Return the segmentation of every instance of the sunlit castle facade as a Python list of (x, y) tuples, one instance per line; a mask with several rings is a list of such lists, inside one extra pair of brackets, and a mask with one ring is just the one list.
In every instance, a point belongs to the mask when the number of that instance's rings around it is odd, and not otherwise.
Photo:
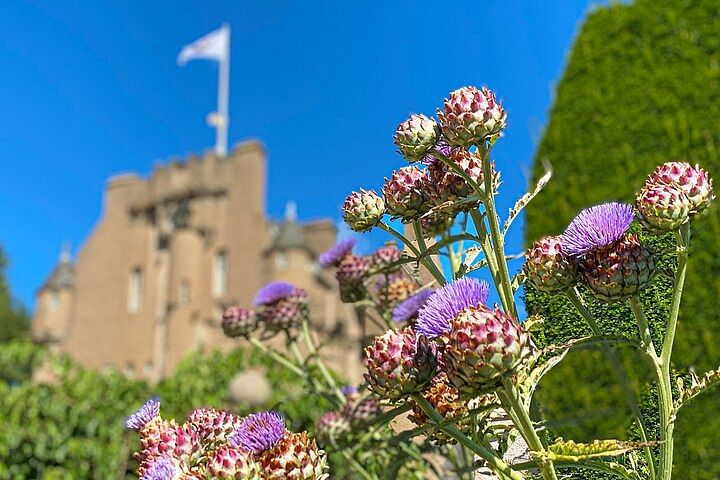
[(285, 219), (276, 222), (265, 217), (266, 152), (257, 141), (240, 143), (225, 159), (211, 154), (156, 167), (149, 179), (130, 173), (110, 178), (106, 189), (102, 216), (73, 262), (68, 252), (62, 254), (58, 264), (37, 293), (33, 332), (34, 339), (70, 355), (85, 366), (102, 369), (115, 367), (129, 375), (155, 381), (172, 372), (180, 360), (195, 348), (229, 348), (236, 343), (224, 337), (219, 323), (225, 307), (234, 303), (250, 307), (254, 293), (268, 281), (285, 280), (309, 291), (314, 330), (329, 346), (324, 350), (331, 364), (353, 380), (360, 377), (360, 344), (363, 336), (354, 309), (338, 301), (337, 285), (331, 271), (322, 270), (316, 262), (317, 255), (336, 242), (336, 230), (330, 219), (298, 223), (293, 204), (288, 206)]

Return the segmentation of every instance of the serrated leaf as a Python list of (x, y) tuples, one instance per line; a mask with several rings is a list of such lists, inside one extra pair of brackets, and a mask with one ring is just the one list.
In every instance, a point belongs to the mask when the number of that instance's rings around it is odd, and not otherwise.
[(550, 180), (552, 176), (552, 167), (549, 161), (544, 158), (542, 162), (546, 172), (543, 175), (538, 181), (533, 190), (526, 193), (521, 197), (509, 211), (509, 215), (504, 225), (502, 235), (505, 236), (511, 225), (523, 209), (526, 206), (532, 201), (535, 196), (540, 193)]
[(699, 378), (695, 375), (691, 373), (691, 384), (689, 388), (685, 388), (684, 384), (680, 378), (678, 382), (678, 388), (680, 392), (680, 396), (675, 405), (675, 414), (682, 407), (689, 403), (701, 394), (713, 387), (720, 385), (720, 368), (709, 371)]
[(583, 443), (559, 438), (543, 452), (531, 452), (533, 457), (539, 459), (545, 459), (555, 461), (568, 461), (575, 462), (606, 457), (613, 457), (622, 455), (634, 450), (636, 450), (657, 444), (657, 442), (650, 442), (646, 443), (638, 442), (631, 442), (612, 439), (600, 440), (595, 440), (590, 443)]

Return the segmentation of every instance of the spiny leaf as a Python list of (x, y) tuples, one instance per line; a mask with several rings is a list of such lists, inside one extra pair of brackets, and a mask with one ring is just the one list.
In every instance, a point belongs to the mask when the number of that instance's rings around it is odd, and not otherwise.
[(713, 387), (720, 385), (720, 368), (706, 372), (700, 379), (691, 371), (691, 384), (689, 388), (685, 388), (683, 380), (678, 378), (678, 388), (680, 392), (680, 397), (675, 405), (675, 414), (682, 407), (690, 402), (702, 393)]
[(569, 461), (578, 462), (584, 460), (594, 459), (598, 458), (619, 456), (638, 449), (658, 444), (655, 442), (644, 443), (638, 442), (631, 442), (612, 439), (600, 440), (595, 440), (590, 443), (582, 443), (571, 440), (566, 441), (559, 437), (553, 444), (549, 446), (547, 451), (541, 452), (531, 452), (533, 457), (539, 459), (544, 459), (556, 461)]

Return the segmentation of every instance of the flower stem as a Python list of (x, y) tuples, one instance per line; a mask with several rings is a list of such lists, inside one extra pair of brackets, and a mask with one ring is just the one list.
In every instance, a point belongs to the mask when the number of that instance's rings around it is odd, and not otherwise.
[(440, 272), (434, 264), (428, 265), (427, 258), (421, 258), (422, 254), (418, 248), (414, 246), (410, 240), (401, 233), (384, 223), (377, 224), (382, 229), (389, 233), (397, 239), (409, 249), (416, 257), (420, 263), (424, 265), (433, 276), (440, 286), (444, 285), (446, 282), (444, 275)]
[(251, 344), (260, 350), (264, 353), (270, 356), (273, 360), (287, 368), (295, 373), (304, 379), (307, 379), (307, 373), (292, 362), (281, 354), (273, 349), (269, 348), (257, 339), (252, 337), (249, 339)]
[[(536, 431), (528, 412), (524, 407), (519, 397), (519, 393), (510, 379), (503, 381), (503, 388), (498, 389), (497, 393), (503, 405), (513, 419), (516, 426), (532, 451), (539, 452), (544, 452), (546, 448)], [(540, 461), (540, 470), (545, 480), (558, 480), (557, 474), (552, 460), (545, 458)]]
[(490, 233), (492, 240), (492, 245), (498, 267), (500, 286), (505, 293), (507, 304), (504, 309), (511, 314), (517, 319), (517, 314), (509, 271), (505, 256), (504, 239), (501, 231), (495, 203), (495, 193), (493, 185), (493, 174), (489, 149), (484, 146), (479, 146), (480, 157), (481, 155), (485, 195), (485, 210), (490, 229)]
[(674, 441), (673, 437), (674, 429), (674, 420), (672, 414), (673, 402), (671, 384), (670, 366), (675, 334), (677, 327), (679, 312), (687, 268), (688, 252), (690, 237), (690, 226), (688, 222), (675, 233), (678, 246), (678, 266), (673, 291), (667, 329), (659, 361), (662, 381), (659, 387), (660, 410), (661, 416), (661, 426), (660, 437), (663, 442), (660, 447), (660, 480), (668, 480), (672, 477)]
[(483, 459), (498, 476), (502, 480), (524, 480), (524, 476), (518, 472), (514, 470), (506, 463), (494, 452), (488, 448), (476, 442), (463, 433), (454, 425), (446, 422), (440, 414), (421, 394), (415, 394), (413, 398), (428, 417), (437, 424), (442, 431), (449, 435), (462, 445), (468, 448)]
[(495, 287), (498, 292), (503, 308), (508, 312), (508, 301), (506, 300), (505, 291), (501, 287), (501, 282), (497, 260), (494, 254), (493, 248), (482, 216), (477, 209), (472, 209), (470, 213), (472, 220), (477, 232), (481, 239), (480, 244), (493, 280)]
[(335, 381), (319, 355), (310, 334), (307, 320), (303, 320), (302, 325), (302, 335), (309, 353), (312, 356), (328, 386), (339, 400), (341, 405), (345, 403), (346, 401), (345, 397), (337, 386)]
[(427, 247), (421, 225), (419, 220), (413, 220), (413, 226), (414, 232), (421, 255), (425, 261), (424, 265), (436, 279), (440, 278), (444, 279), (440, 285), (444, 285), (446, 283), (444, 274), (439, 269), (432, 258), (427, 255)]
[(347, 461), (351, 464), (353, 469), (359, 473), (364, 479), (369, 480), (376, 480), (376, 477), (370, 475), (365, 469), (357, 460), (353, 458), (347, 450), (340, 450)]
[[(638, 426), (641, 439), (643, 443), (648, 443), (647, 427), (641, 412), (636, 396), (626, 372), (615, 352), (607, 346), (603, 344), (603, 354), (611, 364), (621, 386), (627, 403), (634, 415)], [(594, 335), (601, 336), (602, 332), (599, 328), (594, 317), (586, 307), (577, 289), (573, 288), (565, 292), (566, 296), (575, 307), (587, 323)], [(651, 448), (647, 446), (643, 448), (650, 475), (650, 480), (656, 479), (655, 462)]]

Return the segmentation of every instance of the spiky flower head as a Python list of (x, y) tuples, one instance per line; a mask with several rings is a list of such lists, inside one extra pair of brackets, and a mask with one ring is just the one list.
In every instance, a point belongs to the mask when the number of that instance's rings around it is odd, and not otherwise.
[(239, 417), (229, 412), (212, 408), (199, 408), (192, 411), (185, 421), (186, 425), (195, 430), (205, 445), (217, 445), (226, 443), (229, 436), (233, 434), (241, 425), (242, 419)]
[(316, 422), (315, 429), (315, 433), (317, 438), (321, 444), (332, 444), (341, 440), (350, 430), (350, 423), (348, 419), (343, 416), (340, 412), (330, 411), (320, 416)]
[(652, 184), (646, 183), (637, 195), (636, 204), (638, 219), (643, 226), (653, 232), (662, 233), (674, 230), (688, 221), (690, 217), (690, 212), (693, 206), (686, 195), (679, 189), (673, 186), (658, 184)]
[(382, 278), (376, 282), (378, 302), (381, 308), (386, 309), (392, 309), (401, 302), (405, 300), (419, 288), (417, 281), (409, 277), (402, 272), (395, 272)]
[(377, 249), (372, 256), (372, 263), (375, 269), (386, 271), (395, 271), (399, 269), (399, 265), (395, 265), (401, 260), (402, 253), (395, 244), (388, 244)]
[(442, 110), (438, 109), (438, 117), (440, 121), (443, 135), (450, 144), (466, 148), (481, 143), (489, 136), (499, 134), (506, 124), (507, 116), (502, 104), (497, 101), (495, 93), (485, 87), (480, 90), (473, 86), (469, 86), (453, 91), (445, 101)]
[(444, 369), (450, 382), (457, 388), (461, 395), (476, 396), (486, 388), (494, 386), (497, 380), (521, 362), (529, 347), (529, 335), (524, 327), (513, 318), (497, 308), (491, 309), (483, 305), (467, 307), (451, 322), (449, 332), (445, 335), (446, 343), (443, 355)]
[(685, 194), (691, 205), (690, 214), (694, 215), (702, 212), (714, 198), (713, 186), (712, 181), (706, 171), (698, 165), (693, 166), (685, 162), (669, 162), (657, 167), (653, 173), (647, 178), (646, 185), (666, 185), (677, 189)]
[(362, 281), (367, 275), (370, 269), (372, 262), (372, 258), (364, 256), (352, 254), (347, 254), (342, 258), (337, 267), (336, 273), (336, 277), (339, 282)]
[(257, 318), (255, 314), (252, 310), (236, 306), (229, 306), (223, 313), (221, 325), (225, 335), (232, 338), (242, 337), (246, 337), (254, 331), (257, 327)]
[(424, 337), (418, 336), (408, 327), (401, 330), (390, 330), (375, 338), (372, 344), (365, 348), (367, 370), (365, 377), (371, 390), (375, 393), (392, 401), (397, 400), (407, 394), (419, 391), (434, 375), (437, 364), (436, 347)]
[(427, 239), (431, 239), (448, 231), (453, 226), (458, 212), (448, 211), (441, 211), (433, 210), (421, 217), (420, 222), (424, 237)]
[(656, 262), (655, 255), (639, 242), (635, 235), (626, 235), (612, 245), (592, 251), (583, 257), (579, 263), (579, 268), (583, 275), (586, 284), (596, 297), (607, 302), (620, 301), (631, 297), (649, 285), (656, 271)]
[(266, 330), (272, 332), (288, 331), (299, 324), (307, 317), (309, 309), (308, 300), (306, 291), (286, 282), (271, 282), (264, 287), (256, 294), (254, 302), (257, 307), (256, 314)]
[(216, 479), (229, 480), (233, 479), (254, 480), (260, 480), (260, 474), (258, 466), (250, 453), (224, 445), (209, 453), (206, 463), (206, 469), (211, 479)]
[(428, 211), (430, 207), (428, 200), (430, 196), (428, 192), (429, 181), (424, 171), (415, 166), (407, 166), (401, 168), (393, 173), (390, 179), (386, 178), (383, 188), (383, 194), (388, 212), (395, 218), (401, 218), (405, 221), (409, 221), (417, 218)]
[(324, 267), (337, 266), (344, 256), (350, 253), (356, 244), (356, 239), (350, 238), (339, 242), (335, 245), (319, 256), (318, 261), (319, 264)]
[(418, 319), (414, 327), (417, 332), (431, 338), (437, 338), (448, 332), (450, 328), (450, 322), (462, 311), (468, 307), (476, 307), (485, 303), (489, 295), (489, 287), (487, 282), (468, 277), (464, 277), (454, 282), (449, 283), (437, 290), (428, 299), (418, 313)]
[(363, 399), (356, 399), (355, 401), (349, 402), (343, 407), (342, 414), (350, 423), (353, 428), (361, 428), (367, 425), (380, 415), (383, 411), (382, 405), (380, 403), (377, 398), (371, 396)]
[(412, 322), (417, 320), (419, 311), (425, 304), (434, 291), (430, 289), (424, 289), (414, 294), (398, 305), (392, 310), (392, 319), (394, 323)]
[(423, 160), (428, 151), (435, 146), (439, 135), (439, 128), (436, 122), (432, 119), (422, 114), (412, 114), (409, 118), (398, 125), (393, 139), (400, 152), (408, 162), (415, 162)]
[(194, 429), (187, 425), (178, 425), (173, 422), (159, 422), (155, 421), (143, 428), (140, 439), (141, 451), (135, 455), (140, 464), (138, 471), (143, 474), (154, 459), (163, 456), (168, 456), (184, 464), (190, 464), (198, 460), (202, 453), (202, 445), (200, 437)]
[(252, 414), (244, 418), (240, 425), (227, 441), (229, 445), (236, 448), (258, 454), (273, 447), (285, 434), (285, 423), (283, 417), (275, 412), (269, 411)]
[(523, 270), (527, 279), (534, 287), (543, 292), (554, 293), (564, 291), (575, 286), (581, 278), (574, 261), (564, 252), (561, 236), (548, 236), (537, 241), (525, 252), (525, 262)]
[(562, 236), (563, 250), (572, 257), (579, 257), (595, 249), (610, 245), (623, 237), (633, 221), (634, 215), (632, 207), (626, 204), (613, 202), (599, 205), (582, 210), (568, 226)]
[(375, 191), (371, 190), (367, 191), (361, 190), (358, 192), (352, 192), (346, 199), (342, 208), (344, 221), (351, 229), (357, 232), (362, 232), (369, 231), (381, 221), (385, 211), (385, 201)]
[(134, 413), (127, 418), (126, 423), (126, 428), (139, 432), (149, 423), (160, 416), (160, 402), (158, 397), (153, 397), (144, 404)]
[(355, 401), (359, 396), (359, 388), (355, 385), (346, 385), (341, 388), (341, 392), (345, 397), (347, 402)]
[[(471, 423), (468, 417), (469, 410), (467, 401), (460, 399), (459, 392), (448, 380), (446, 374), (442, 373), (436, 376), (428, 387), (422, 391), (422, 395), (438, 412), (443, 418), (451, 421), (462, 430), (467, 429)], [(412, 412), (409, 418), (415, 425), (422, 426), (430, 423), (430, 420), (418, 404), (413, 401), (413, 405)], [(439, 444), (454, 443), (453, 439), (439, 429), (434, 431), (430, 432), (430, 438)]]
[(152, 461), (139, 480), (174, 480), (177, 472), (176, 466), (172, 459), (166, 456), (162, 456)]
[(263, 479), (292, 480), (322, 480), (328, 477), (325, 471), (327, 467), (326, 459), (323, 451), (319, 450), (315, 441), (308, 436), (306, 431), (299, 433), (289, 433), (279, 440), (275, 446), (261, 455), (258, 460), (263, 473)]
[[(473, 189), (466, 179), (455, 171), (447, 164), (440, 160), (436, 159), (428, 164), (428, 175), (433, 184), (436, 195), (432, 200), (437, 205), (447, 202), (455, 202), (459, 200), (466, 199), (474, 194)], [(462, 149), (456, 149), (448, 156), (448, 160), (477, 184), (484, 193), (485, 189), (481, 158), (475, 153)], [(492, 172), (492, 189), (496, 190), (500, 182), (499, 174), (495, 171), (494, 164), (491, 164)], [(466, 211), (476, 206), (478, 202), (471, 202), (467, 201), (457, 206), (458, 211)]]

